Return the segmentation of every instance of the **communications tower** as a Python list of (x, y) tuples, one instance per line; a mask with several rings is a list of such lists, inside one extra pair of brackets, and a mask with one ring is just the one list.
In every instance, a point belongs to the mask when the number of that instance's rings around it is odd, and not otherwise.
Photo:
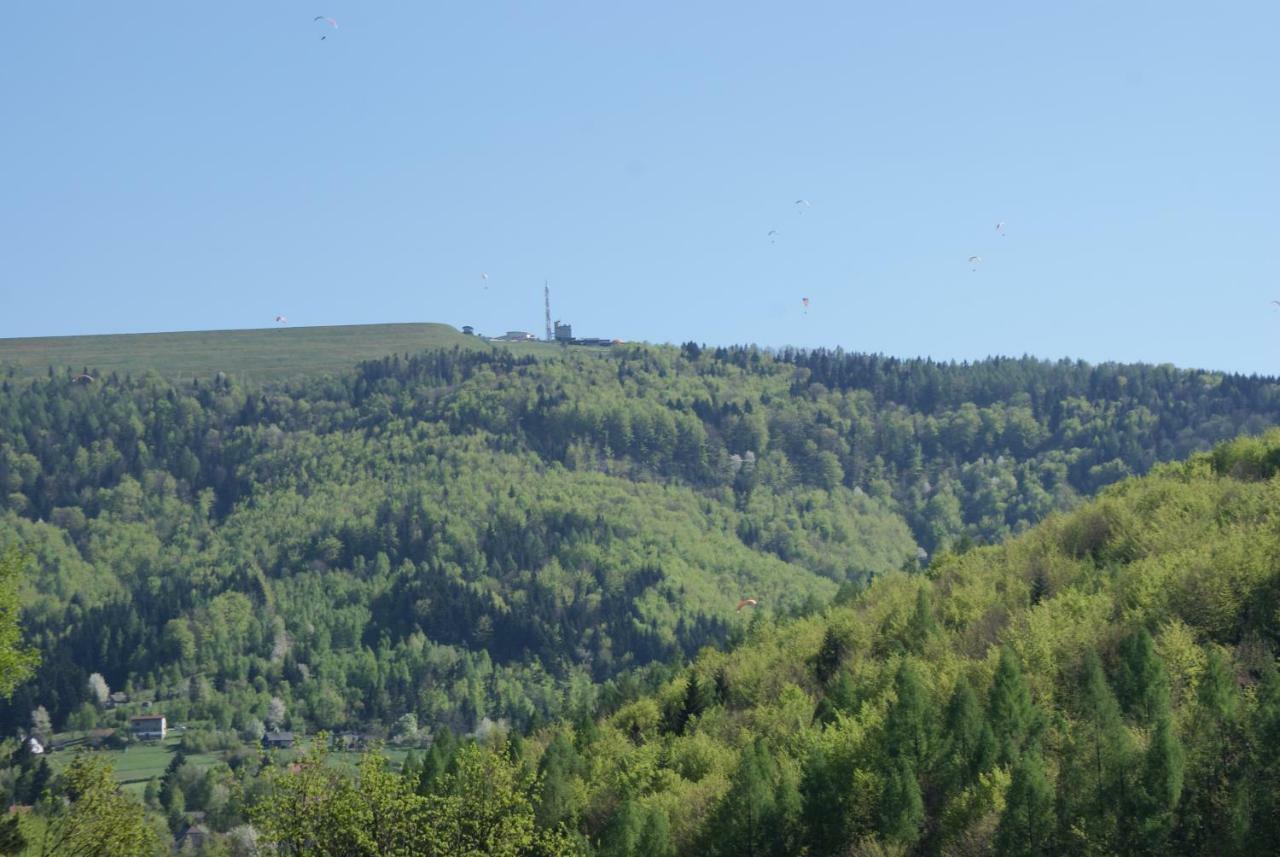
[(548, 283), (544, 280), (545, 325), (545, 337), (548, 342), (554, 341), (554, 331), (552, 325), (552, 319), (550, 307), (549, 287)]

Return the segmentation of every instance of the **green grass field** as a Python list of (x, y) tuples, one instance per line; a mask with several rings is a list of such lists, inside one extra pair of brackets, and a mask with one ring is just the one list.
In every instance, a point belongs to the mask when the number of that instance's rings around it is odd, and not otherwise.
[[(80, 372), (87, 368), (92, 375), (111, 373), (141, 375), (151, 369), (172, 380), (210, 379), (221, 371), (247, 382), (279, 381), (345, 371), (361, 361), (437, 348), (504, 348), (519, 356), (553, 357), (564, 352), (563, 346), (545, 342), (493, 342), (463, 334), (449, 325), (432, 323), (387, 324), (58, 337), (0, 339), (0, 376), (35, 377), (53, 370)], [(575, 352), (602, 353), (609, 349), (601, 347), (574, 347)]]
[[(0, 339), (0, 375), (12, 368), (19, 377), (30, 377), (46, 373), (51, 365), (56, 370), (89, 368), (92, 374), (117, 372), (139, 375), (151, 369), (171, 379), (211, 378), (221, 371), (247, 381), (268, 381), (310, 376), (345, 370), (364, 360), (443, 347), (487, 348), (493, 346), (473, 336), (466, 336), (446, 324), (403, 324), (364, 325), (12, 339)], [(541, 345), (545, 353), (554, 353), (555, 346)]]
[[(125, 790), (141, 797), (149, 780), (163, 775), (180, 743), (180, 738), (171, 736), (163, 742), (132, 744), (123, 750), (101, 750), (109, 759), (117, 782), (121, 783)], [(71, 761), (77, 751), (73, 746), (61, 751), (49, 754), (48, 758), (54, 771), (59, 774)], [(202, 767), (213, 765), (217, 760), (213, 754), (187, 757)]]
[[(125, 791), (141, 799), (150, 780), (163, 776), (181, 742), (181, 737), (170, 735), (165, 741), (152, 743), (133, 743), (123, 750), (101, 750), (112, 766), (114, 775)], [(354, 769), (362, 757), (362, 752), (344, 752), (335, 750), (330, 752), (328, 759), (330, 765)], [(188, 762), (202, 769), (210, 767), (224, 760), (225, 753), (217, 752), (194, 754), (186, 756)], [(55, 773), (59, 773), (70, 763), (76, 751), (73, 746), (51, 754), (47, 757)], [(381, 754), (389, 759), (393, 768), (399, 770), (410, 751), (402, 748), (384, 748)], [(310, 741), (308, 737), (301, 739), (295, 749), (288, 751), (276, 751), (278, 761), (289, 762), (305, 751)]]

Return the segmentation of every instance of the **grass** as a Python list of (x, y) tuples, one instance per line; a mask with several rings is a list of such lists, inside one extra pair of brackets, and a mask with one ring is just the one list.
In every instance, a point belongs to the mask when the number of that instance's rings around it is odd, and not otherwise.
[(213, 377), (220, 371), (247, 381), (273, 381), (343, 371), (364, 360), (440, 347), (486, 348), (491, 346), (476, 337), (464, 335), (448, 325), (423, 323), (313, 327), (8, 339), (0, 339), (0, 372), (12, 369), (19, 378), (44, 374), (51, 368), (78, 372), (87, 367), (92, 374), (117, 372), (140, 375), (151, 369), (176, 381)]
[[(171, 735), (162, 742), (132, 743), (124, 750), (101, 750), (112, 766), (115, 779), (124, 791), (141, 800), (149, 781), (163, 776), (181, 742), (181, 738)], [(330, 751), (328, 763), (336, 767), (354, 769), (364, 753), (360, 751), (336, 751)], [(60, 774), (75, 756), (77, 742), (73, 741), (71, 745), (47, 756), (55, 774)], [(211, 767), (224, 760), (224, 753), (216, 751), (209, 753), (186, 755), (187, 762), (201, 769)], [(399, 770), (410, 750), (396, 747), (384, 747), (381, 753), (390, 760), (393, 769)], [(283, 763), (293, 760), (303, 753), (309, 745), (311, 737), (303, 737), (292, 751), (276, 751), (278, 760)]]
[[(56, 337), (0, 339), (0, 377), (11, 372), (18, 378), (32, 378), (53, 371), (89, 372), (94, 375), (114, 373), (140, 375), (152, 370), (174, 381), (213, 378), (219, 371), (248, 382), (279, 381), (345, 371), (361, 361), (437, 348), (504, 348), (519, 356), (553, 357), (563, 353), (564, 347), (548, 342), (492, 342), (463, 334), (449, 325), (432, 323), (389, 324)], [(608, 350), (603, 347), (574, 347), (575, 351), (602, 353)]]
[[(131, 744), (124, 750), (102, 750), (112, 765), (115, 778), (126, 790), (140, 798), (144, 792), (147, 782), (154, 778), (162, 777), (180, 743), (180, 739), (170, 736), (163, 742)], [(72, 746), (47, 756), (55, 773), (61, 773), (74, 757), (77, 750)], [(202, 767), (211, 766), (219, 760), (213, 755), (187, 756), (190, 761)]]

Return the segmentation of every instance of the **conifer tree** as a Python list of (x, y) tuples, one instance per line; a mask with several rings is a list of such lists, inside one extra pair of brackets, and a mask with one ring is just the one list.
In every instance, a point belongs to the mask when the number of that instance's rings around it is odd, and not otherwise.
[(945, 711), (937, 758), (937, 766), (942, 785), (948, 791), (958, 791), (966, 786), (982, 771), (994, 763), (995, 750), (994, 737), (978, 702), (977, 696), (968, 680), (962, 676), (957, 682)]
[(1156, 726), (1143, 759), (1140, 773), (1120, 826), (1125, 842), (1124, 850), (1129, 853), (1144, 855), (1161, 855), (1169, 852), (1169, 838), (1176, 820), (1175, 814), (1181, 797), (1185, 757), (1167, 708), (1162, 712), (1156, 712)]
[(457, 748), (457, 741), (451, 729), (446, 724), (434, 737), (430, 747), (424, 757), (422, 763), (417, 793), (425, 795), (431, 792), (433, 784), (448, 770)]
[(1117, 835), (1128, 820), (1116, 816), (1130, 804), (1127, 790), (1132, 753), (1117, 701), (1108, 684), (1097, 654), (1089, 650), (1078, 673), (1072, 698), (1073, 728), (1063, 757), (1058, 786), (1061, 830), (1060, 840), (1066, 848), (1077, 849), (1083, 853), (1109, 853), (1118, 850)]
[(1043, 760), (1038, 752), (1025, 753), (1014, 766), (1005, 809), (997, 829), (995, 842), (997, 853), (1011, 857), (1038, 857), (1055, 853), (1052, 840), (1054, 821), (1053, 793), (1046, 776)]
[(999, 661), (988, 699), (988, 716), (995, 741), (996, 763), (1005, 765), (1014, 763), (1024, 750), (1036, 746), (1042, 727), (1042, 715), (1032, 700), (1016, 656), (1006, 647), (1001, 650)]
[(669, 730), (677, 734), (683, 734), (690, 720), (700, 715), (706, 708), (703, 690), (698, 680), (697, 675), (691, 672), (686, 683), (685, 693), (670, 717)]
[(833, 627), (827, 626), (822, 642), (814, 658), (814, 673), (819, 684), (826, 685), (837, 672), (846, 653), (846, 643)]
[(666, 812), (660, 807), (651, 807), (647, 813), (637, 845), (635, 857), (674, 857), (676, 852), (671, 833), (670, 821)]
[(919, 838), (925, 819), (923, 800), (914, 769), (907, 757), (897, 757), (892, 760), (884, 780), (879, 807), (879, 833), (887, 839), (901, 845), (910, 845)]
[(934, 616), (929, 594), (930, 588), (927, 584), (918, 590), (914, 608), (906, 626), (905, 635), (908, 650), (918, 654), (922, 651), (927, 642), (937, 631), (938, 626)]
[(606, 830), (599, 857), (634, 857), (638, 849), (645, 819), (643, 811), (633, 800), (627, 799), (615, 811)]
[(806, 844), (812, 854), (837, 854), (848, 841), (849, 825), (847, 802), (851, 772), (848, 767), (830, 756), (820, 745), (811, 749), (805, 761), (801, 782), (802, 808), (801, 820)]
[(558, 731), (545, 751), (538, 765), (541, 778), (540, 797), (537, 809), (537, 821), (542, 828), (553, 828), (560, 824), (573, 827), (578, 809), (571, 781), (580, 763), (580, 759), (571, 739), (564, 731)]
[(1144, 627), (1123, 640), (1120, 645), (1119, 662), (1116, 679), (1116, 695), (1125, 713), (1138, 719), (1144, 723), (1154, 723), (1159, 710), (1168, 708), (1170, 691), (1168, 676), (1155, 650), (1151, 636)]
[(1235, 854), (1242, 850), (1249, 826), (1247, 807), (1248, 784), (1243, 781), (1242, 741), (1240, 715), (1241, 705), (1231, 664), (1216, 646), (1210, 649), (1196, 693), (1196, 709), (1189, 734), (1191, 742), (1179, 828), (1176, 834), (1182, 849), (1190, 851), (1212, 850), (1221, 854)]
[(829, 684), (818, 704), (815, 714), (815, 720), (822, 723), (829, 723), (834, 721), (838, 712), (848, 712), (853, 710), (856, 700), (856, 687), (853, 679), (848, 670), (843, 669), (838, 671), (835, 677)]
[(1253, 813), (1250, 825), (1250, 838), (1262, 851), (1268, 843), (1280, 842), (1280, 815), (1274, 810), (1280, 800), (1280, 671), (1269, 657), (1263, 667), (1258, 689), (1257, 704), (1253, 715), (1252, 732), (1254, 757), (1251, 761), (1249, 781), (1253, 796), (1251, 801)]
[(793, 838), (793, 829), (801, 810), (801, 801), (797, 784), (780, 769), (778, 760), (762, 740), (758, 739), (743, 752), (730, 789), (722, 800), (708, 829), (707, 846), (712, 854), (739, 857), (779, 857), (787, 853)]
[(905, 660), (900, 664), (895, 677), (895, 699), (886, 716), (886, 752), (893, 758), (904, 758), (910, 763), (912, 770), (920, 770), (929, 757), (933, 741), (933, 733), (927, 696), (916, 670), (909, 660)]

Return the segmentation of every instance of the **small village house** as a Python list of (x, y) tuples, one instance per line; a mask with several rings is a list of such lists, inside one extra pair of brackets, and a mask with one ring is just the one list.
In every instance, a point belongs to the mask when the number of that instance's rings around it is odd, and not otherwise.
[(162, 740), (166, 737), (168, 729), (165, 715), (141, 715), (132, 717), (129, 722), (131, 736), (138, 740)]

